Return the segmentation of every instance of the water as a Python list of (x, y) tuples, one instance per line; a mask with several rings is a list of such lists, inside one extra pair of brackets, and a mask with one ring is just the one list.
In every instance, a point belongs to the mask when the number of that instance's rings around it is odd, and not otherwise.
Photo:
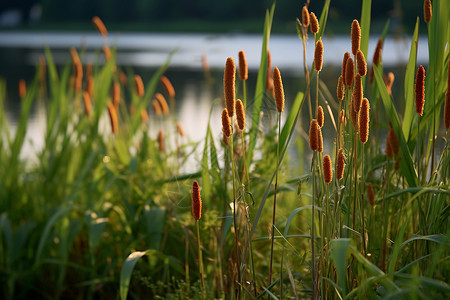
[[(227, 56), (233, 56), (236, 62), (239, 49), (245, 51), (249, 67), (249, 94), (253, 95), (260, 60), (262, 36), (255, 34), (168, 34), (142, 33), (119, 33), (111, 32), (109, 43), (117, 48), (117, 65), (133, 67), (135, 72), (142, 75), (144, 82), (150, 79), (155, 70), (166, 60), (170, 51), (177, 49), (171, 61), (166, 75), (171, 79), (177, 94), (176, 115), (186, 132), (190, 140), (199, 141), (205, 136), (207, 122), (213, 100), (221, 96), (223, 69)], [(45, 45), (50, 47), (56, 64), (61, 65), (65, 64), (70, 60), (69, 47), (83, 48), (85, 52), (82, 59), (84, 63), (93, 63), (104, 42), (99, 33), (75, 32), (66, 33), (62, 32), (0, 32), (0, 77), (6, 78), (8, 86), (8, 100), (6, 106), (6, 114), (13, 133), (20, 113), (20, 106), (16, 88), (20, 77), (30, 81), (34, 74), (34, 68)], [(283, 76), (288, 109), (297, 92), (304, 89), (302, 42), (296, 35), (272, 35), (268, 46), (271, 50), (273, 66), (278, 66)], [(350, 50), (350, 37), (337, 36), (324, 38), (324, 64), (321, 79), (329, 84), (329, 89), (334, 97), (336, 81), (342, 61), (343, 53)], [(397, 39), (389, 38), (385, 40), (383, 52), (383, 64), (386, 69), (402, 67), (406, 65), (409, 54), (410, 38), (406, 37)], [(22, 156), (28, 156), (42, 148), (45, 122), (45, 107), (36, 105), (33, 109), (29, 123), (29, 129), (27, 135), (27, 143), (23, 150)], [(208, 88), (202, 70), (202, 58), (206, 54), (214, 81), (212, 90)], [(425, 63), (428, 57), (426, 39), (420, 38), (418, 48), (418, 64)], [(307, 44), (307, 58), (308, 66), (312, 64), (314, 48), (312, 37)], [(211, 124), (215, 136), (221, 138), (221, 122), (218, 116)], [(371, 38), (369, 42), (369, 53), (367, 61), (371, 61), (377, 38)], [(274, 108), (273, 103), (267, 103), (264, 108), (267, 117)], [(214, 115), (220, 116), (222, 105), (218, 103), (213, 110)], [(305, 105), (305, 120), (309, 119)], [(309, 124), (305, 121), (304, 128), (308, 128)], [(403, 76), (396, 76), (396, 80)]]

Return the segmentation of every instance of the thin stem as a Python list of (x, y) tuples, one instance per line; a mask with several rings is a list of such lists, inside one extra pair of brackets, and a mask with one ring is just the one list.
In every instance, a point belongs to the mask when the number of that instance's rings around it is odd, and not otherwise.
[(316, 290), (315, 285), (315, 248), (314, 250), (315, 234), (314, 230), (315, 224), (314, 220), (315, 218), (315, 195), (316, 191), (315, 184), (315, 165), (316, 151), (314, 151), (313, 154), (313, 158), (311, 170), (313, 184), (312, 182), (312, 213), (311, 234), (311, 242), (312, 264), (312, 283), (313, 299), (315, 299), (316, 298), (315, 291)]
[(204, 270), (202, 254), (200, 237), (199, 228), (199, 220), (197, 220), (195, 221), (196, 225), (197, 233), (198, 249), (199, 265), (199, 270), (201, 282), (202, 294), (202, 299), (205, 299), (205, 291), (204, 274)]
[(240, 292), (241, 288), (240, 279), (241, 278), (240, 273), (240, 263), (238, 247), (238, 241), (239, 243), (238, 237), (239, 233), (238, 232), (236, 217), (237, 206), (236, 203), (236, 197), (235, 176), (235, 166), (233, 148), (233, 133), (234, 135), (233, 131), (230, 137), (231, 162), (232, 160), (232, 174), (233, 196), (233, 219), (235, 238), (235, 244), (236, 264), (237, 268), (238, 284), (236, 291), (237, 298), (240, 298)]
[[(366, 256), (367, 252), (366, 245), (365, 228), (364, 211), (365, 204), (364, 201), (364, 194), (362, 193), (360, 208), (361, 210), (361, 216), (362, 230), (362, 234), (363, 252), (364, 256)], [(364, 175), (364, 145), (366, 144), (362, 144), (361, 164), (361, 175), (363, 179), (362, 180), (362, 191), (364, 191), (365, 184)]]
[(269, 285), (271, 284), (272, 276), (273, 253), (274, 243), (275, 220), (276, 210), (276, 206), (277, 184), (278, 180), (279, 158), (279, 141), (281, 133), (281, 128), (280, 130), (281, 124), (281, 113), (278, 113), (277, 117), (278, 119), (278, 134), (277, 151), (276, 170), (274, 192), (273, 216), (272, 220), (271, 241), (271, 253), (270, 257), (269, 278)]

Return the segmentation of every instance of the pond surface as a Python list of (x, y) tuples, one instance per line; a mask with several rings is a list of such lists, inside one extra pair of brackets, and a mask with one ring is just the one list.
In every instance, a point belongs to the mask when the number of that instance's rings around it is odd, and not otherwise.
[[(262, 36), (254, 34), (173, 34), (141, 33), (120, 33), (110, 32), (109, 45), (117, 47), (117, 65), (132, 67), (136, 73), (141, 74), (145, 82), (149, 80), (157, 67), (163, 64), (172, 50), (177, 49), (166, 73), (172, 82), (176, 91), (176, 116), (186, 131), (190, 140), (199, 141), (204, 137), (212, 102), (221, 96), (224, 64), (228, 56), (234, 57), (236, 62), (239, 49), (245, 51), (249, 66), (249, 96), (253, 95), (261, 54)], [(17, 84), (20, 78), (24, 78), (28, 81), (33, 78), (34, 68), (46, 44), (51, 48), (55, 63), (61, 66), (70, 60), (69, 49), (73, 47), (86, 49), (82, 59), (84, 63), (93, 63), (104, 42), (101, 36), (95, 32), (50, 32), (0, 32), (0, 77), (6, 78), (8, 86), (8, 100), (6, 104), (6, 114), (13, 132), (19, 116), (20, 108), (17, 92)], [(269, 47), (272, 54), (272, 64), (278, 66), (282, 73), (288, 109), (297, 92), (304, 89), (302, 41), (295, 35), (273, 35), (270, 39)], [(338, 36), (324, 38), (324, 65), (321, 79), (327, 84), (332, 96), (335, 97), (335, 88), (344, 52), (351, 50), (350, 37)], [(383, 63), (386, 70), (397, 70), (396, 79), (401, 90), (403, 73), (409, 56), (410, 37), (386, 39), (383, 51)], [(42, 147), (46, 114), (44, 105), (37, 105), (33, 108), (27, 135), (28, 144), (23, 150), (25, 156), (34, 153)], [(219, 103), (212, 112), (218, 116), (211, 124), (214, 134), (220, 139), (221, 131), (220, 113), (223, 107)], [(418, 64), (426, 63), (428, 55), (426, 38), (419, 38)], [(206, 83), (202, 66), (202, 56), (206, 56), (214, 81), (211, 89)], [(314, 49), (312, 36), (307, 45), (307, 57), (308, 65), (312, 64)], [(370, 63), (378, 38), (370, 38), (368, 59)], [(265, 103), (266, 118), (274, 108), (273, 103)], [(309, 119), (306, 105), (303, 111), (305, 120)], [(308, 127), (309, 123), (305, 121), (304, 126)]]

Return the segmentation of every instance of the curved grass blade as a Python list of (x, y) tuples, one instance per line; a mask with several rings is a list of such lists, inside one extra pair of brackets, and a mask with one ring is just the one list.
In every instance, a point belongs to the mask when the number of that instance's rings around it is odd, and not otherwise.
[(135, 265), (140, 258), (148, 253), (148, 249), (147, 251), (137, 251), (130, 254), (125, 261), (122, 266), (121, 272), (120, 275), (120, 298), (121, 300), (125, 300), (127, 297), (130, 282), (132, 273), (135, 266)]
[(338, 284), (340, 289), (345, 299), (346, 291), (346, 262), (347, 254), (351, 239), (345, 238), (336, 239), (331, 241), (331, 253), (336, 269), (338, 280)]
[(290, 109), (288, 117), (283, 127), (280, 137), (280, 148), (283, 149), (286, 145), (286, 141), (293, 127), (293, 125), (298, 116), (300, 111), (303, 104), (303, 100), (305, 99), (304, 94), (303, 92), (298, 92), (294, 101), (293, 105)]
[(286, 224), (283, 235), (286, 237), (288, 233), (290, 226), (291, 223), (295, 215), (299, 212), (306, 209), (312, 209), (312, 205), (307, 205), (309, 206), (305, 206), (294, 209), (290, 214), (286, 222)]
[(387, 91), (387, 89), (382, 77), (380, 66), (373, 65), (376, 83), (382, 99), (388, 117), (392, 124), (394, 130), (399, 140), (400, 148), (400, 153), (401, 157), (400, 164), (401, 171), (407, 182), (410, 187), (416, 187), (418, 182), (417, 176), (409, 149), (404, 135), (401, 127), (399, 118), (394, 106), (392, 100)]

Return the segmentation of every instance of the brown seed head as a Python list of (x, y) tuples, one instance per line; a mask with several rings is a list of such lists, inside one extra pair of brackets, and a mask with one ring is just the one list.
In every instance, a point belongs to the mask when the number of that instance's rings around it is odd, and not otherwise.
[(19, 81), (18, 88), (19, 96), (22, 100), (25, 97), (26, 93), (26, 83), (24, 79), (20, 79)]
[(353, 108), (356, 111), (354, 112), (359, 112), (360, 109), (363, 96), (363, 92), (361, 76), (358, 74), (356, 74), (355, 77), (355, 82), (353, 88), (352, 96)]
[(126, 85), (128, 82), (128, 78), (126, 74), (122, 71), (119, 72), (119, 76), (120, 82), (124, 85)]
[(106, 28), (103, 22), (102, 21), (98, 16), (94, 16), (92, 19), (92, 21), (97, 30), (102, 36), (106, 36), (108, 33)]
[(310, 123), (309, 136), (309, 142), (311, 150), (315, 151), (318, 150), (319, 146), (319, 141), (318, 141), (320, 126), (319, 128), (318, 122), (316, 119), (312, 119)]
[(346, 85), (348, 89), (350, 89), (353, 82), (353, 78), (355, 73), (354, 70), (354, 63), (352, 58), (350, 57), (349, 57), (346, 62), (345, 79), (345, 85)]
[(369, 203), (374, 209), (375, 206), (375, 197), (372, 185), (370, 182), (367, 186), (367, 195)]
[(431, 21), (432, 15), (432, 9), (431, 0), (425, 0), (424, 3), (424, 8), (423, 6), (424, 14), (424, 20), (428, 25)]
[(361, 31), (359, 23), (355, 18), (352, 23), (351, 32), (352, 50), (352, 54), (355, 55), (360, 48)]
[(318, 142), (318, 146), (317, 151), (320, 153), (324, 152), (323, 151), (323, 138), (320, 126), (318, 129), (317, 138)]
[(80, 82), (83, 76), (83, 71), (82, 64), (77, 51), (75, 48), (71, 48), (70, 52), (71, 54), (73, 65), (74, 75), (77, 81), (78, 79)]
[(372, 84), (373, 84), (374, 79), (374, 75), (373, 66), (374, 65), (378, 66), (381, 62), (382, 54), (383, 40), (380, 38), (377, 43), (373, 58), (372, 63), (373, 64), (371, 68), (370, 76), (369, 80), (371, 85)]
[(392, 95), (392, 88), (395, 78), (394, 74), (391, 72), (389, 72), (387, 76), (384, 79), (388, 94), (391, 95)]
[(344, 152), (342, 148), (340, 148), (338, 152), (337, 159), (337, 173), (336, 175), (338, 180), (340, 180), (343, 178), (345, 166), (345, 157)]
[(184, 137), (185, 135), (184, 129), (183, 128), (181, 124), (179, 123), (176, 124), (177, 130), (178, 132), (181, 137)]
[(222, 112), (222, 128), (223, 132), (227, 138), (231, 136), (231, 124), (228, 112), (226, 108), (224, 108)]
[(367, 65), (363, 52), (360, 50), (358, 50), (356, 56), (357, 62), (357, 66), (358, 72), (360, 75), (361, 76), (365, 76), (367, 72)]
[(323, 63), (323, 53), (324, 49), (323, 48), (323, 44), (321, 39), (319, 39), (316, 44), (315, 48), (314, 57), (314, 66), (316, 71), (319, 72), (321, 71)]
[(239, 57), (239, 74), (240, 80), (244, 81), (248, 79), (248, 67), (246, 58), (245, 53), (243, 50), (240, 50), (238, 55)]
[(320, 28), (318, 20), (316, 16), (312, 11), (310, 14), (311, 31), (312, 33), (316, 34), (318, 33)]
[(323, 169), (324, 179), (326, 183), (330, 183), (332, 180), (333, 170), (332, 172), (331, 160), (329, 155), (325, 155), (323, 158)]
[(163, 130), (159, 130), (158, 135), (158, 140), (157, 138), (158, 143), (159, 151), (163, 153), (165, 152), (164, 134)]
[(120, 88), (120, 84), (117, 82), (115, 82), (113, 86), (113, 94), (112, 99), (113, 97), (113, 103), (116, 109), (117, 110), (118, 110), (120, 101), (120, 92), (121, 94)]
[(339, 120), (340, 124), (343, 124), (345, 126), (346, 123), (345, 112), (343, 108), (340, 112), (339, 116)]
[(103, 52), (105, 57), (105, 61), (109, 61), (111, 57), (111, 48), (110, 50), (109, 46), (104, 46), (103, 48)]
[(170, 98), (174, 98), (175, 96), (175, 91), (169, 79), (165, 76), (161, 76), (160, 80), (167, 96)]
[(200, 193), (199, 185), (197, 181), (194, 181), (192, 191), (192, 214), (195, 220), (200, 220), (201, 216), (202, 207), (202, 203)]
[(385, 152), (388, 157), (391, 158), (398, 154), (399, 150), (399, 143), (396, 135), (394, 130), (393, 129), (391, 125), (386, 138), (386, 147)]
[(245, 129), (245, 112), (243, 104), (241, 100), (239, 98), (236, 102), (236, 108), (235, 106), (236, 111), (236, 115), (238, 126), (241, 131)]
[(337, 91), (337, 98), (342, 101), (343, 100), (345, 95), (344, 90), (344, 86), (343, 79), (342, 75), (340, 75), (338, 80)]
[(346, 75), (347, 61), (350, 57), (350, 53), (349, 52), (345, 52), (344, 54), (342, 66), (341, 74), (343, 78), (344, 82), (345, 86), (346, 84)]
[(118, 118), (117, 113), (113, 104), (112, 103), (108, 103), (108, 106), (107, 104), (110, 120), (112, 133), (115, 134), (117, 133), (118, 129)]
[(275, 100), (277, 108), (277, 110), (279, 113), (283, 112), (285, 99), (283, 85), (280, 72), (278, 68), (276, 67), (275, 66), (273, 73), (273, 82), (274, 88)]
[(135, 90), (136, 94), (140, 97), (143, 97), (144, 95), (144, 85), (142, 79), (140, 75), (135, 75), (134, 78), (134, 82)]
[(266, 90), (271, 91), (269, 90), (273, 89), (272, 69), (271, 65), (272, 65), (271, 51), (269, 49), (267, 52), (267, 66), (266, 83)]
[(91, 98), (88, 92), (86, 91), (84, 92), (83, 93), (83, 99), (85, 110), (86, 117), (87, 116), (89, 116), (92, 108), (91, 99)]
[(141, 119), (142, 123), (147, 123), (149, 118), (148, 119), (148, 114), (146, 109), (142, 109), (141, 112)]
[(424, 68), (421, 64), (418, 69), (416, 74), (415, 89), (415, 97), (416, 113), (418, 113), (421, 117), (423, 114), (423, 110), (424, 104), (425, 98), (424, 100), (425, 93), (424, 95), (425, 89), (425, 70)]
[(233, 117), (234, 113), (235, 99), (235, 75), (236, 71), (235, 64), (233, 59), (234, 58), (228, 57), (226, 63), (224, 73), (224, 89), (225, 101), (228, 112), (230, 118)]
[(169, 113), (169, 108), (166, 100), (164, 96), (160, 93), (156, 93), (155, 96), (156, 99), (159, 103), (162, 110), (163, 115), (168, 115)]
[(361, 107), (359, 121), (359, 136), (361, 143), (365, 144), (367, 142), (369, 135), (369, 114), (370, 106), (369, 102), (367, 98), (364, 98), (362, 102)]
[(394, 170), (397, 171), (400, 167), (400, 165), (401, 157), (398, 157), (395, 161), (394, 166)]
[(161, 107), (159, 102), (156, 99), (152, 101), (152, 105), (156, 116), (157, 116), (161, 115), (162, 111)]
[(40, 55), (39, 58), (39, 81), (42, 82), (40, 83), (45, 82), (46, 76), (46, 74), (47, 66), (45, 57), (42, 55)]
[(304, 5), (302, 9), (302, 22), (303, 26), (308, 27), (310, 24), (310, 15), (308, 9), (306, 5)]
[(319, 127), (322, 128), (324, 123), (324, 114), (322, 106), (319, 105), (317, 108), (317, 111), (316, 116)]
[(227, 137), (225, 132), (223, 132), (223, 136), (222, 141), (225, 146), (228, 146), (229, 144), (229, 138)]

